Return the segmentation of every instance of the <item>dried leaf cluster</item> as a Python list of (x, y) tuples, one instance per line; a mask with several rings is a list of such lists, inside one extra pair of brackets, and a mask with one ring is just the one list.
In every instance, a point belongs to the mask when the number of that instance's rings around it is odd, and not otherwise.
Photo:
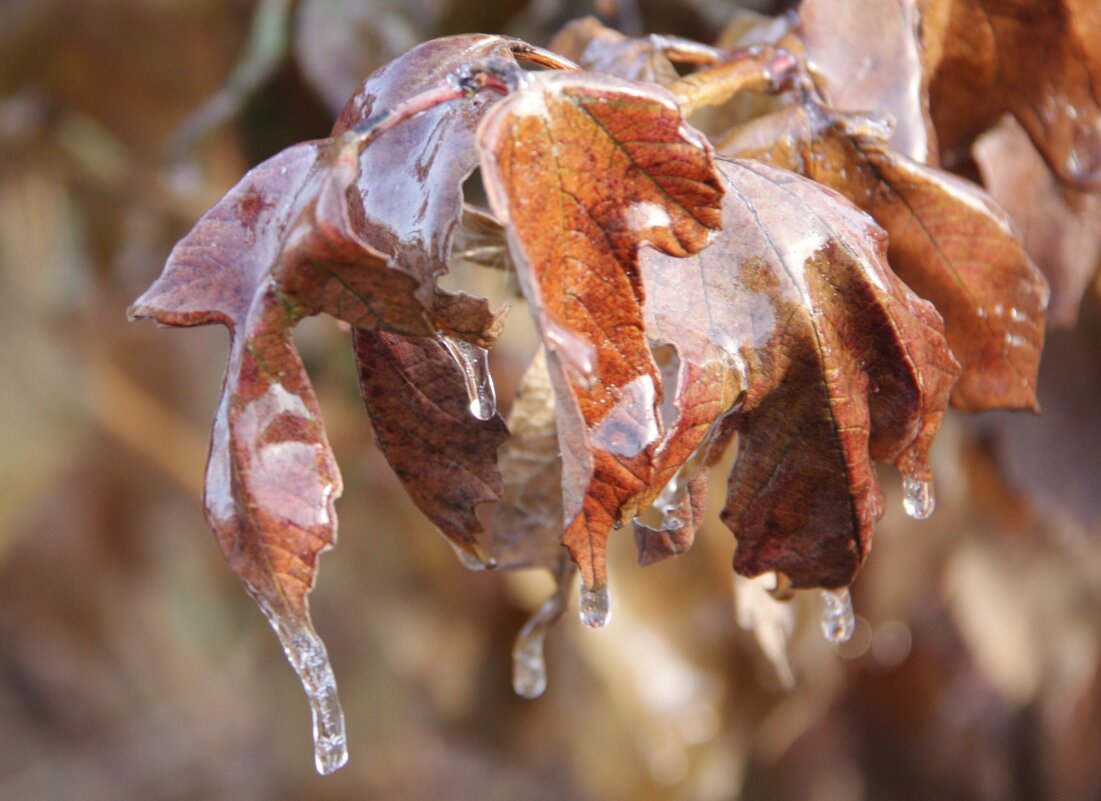
[[(175, 327), (221, 323), (231, 330), (231, 349), (206, 472), (205, 510), (228, 562), (269, 617), (312, 700), (321, 772), (343, 765), (347, 753), (332, 673), (307, 611), (318, 556), (335, 541), (340, 476), (291, 330), (303, 317), (325, 313), (352, 326), (360, 387), (378, 442), (414, 502), (473, 568), (548, 567), (559, 588), (522, 631), (514, 652), (516, 689), (532, 697), (543, 689), (542, 636), (563, 611), (568, 584), (580, 572), (582, 621), (601, 626), (609, 614), (605, 545), (614, 531), (629, 524), (643, 565), (686, 550), (704, 513), (708, 469), (736, 439), (737, 452), (722, 518), (738, 539), (734, 568), (745, 577), (775, 572), (780, 586), (825, 589), (833, 637), (851, 628), (845, 591), (866, 558), (884, 505), (875, 464), (892, 462), (902, 474), (907, 513), (926, 518), (935, 504), (928, 452), (949, 404), (962, 410), (1037, 409), (1035, 390), (1049, 289), (1029, 250), (1050, 276), (1062, 320), (1073, 316), (1084, 268), (1052, 245), (1066, 219), (1055, 214), (1023, 242), (1013, 221), (986, 189), (941, 167), (960, 168), (973, 141), (1011, 113), (1047, 166), (1023, 177), (1080, 209), (1093, 202), (1101, 164), (1101, 114), (1093, 87), (1101, 81), (1101, 15), (1086, 2), (987, 3), (980, 0), (911, 0), (874, 14), (876, 3), (805, 0), (796, 16), (735, 20), (718, 47), (662, 36), (631, 40), (588, 19), (570, 24), (545, 50), (502, 36), (464, 35), (421, 44), (374, 73), (348, 102), (329, 138), (296, 145), (253, 169), (176, 246), (163, 273), (130, 312)], [(497, 411), (488, 357), (505, 319), (482, 298), (442, 289), (437, 282), (458, 258), (514, 272), (543, 347), (528, 367), (506, 424)], [(985, 180), (1012, 196), (1021, 158), (992, 156), (996, 143), (977, 150)], [(464, 204), (463, 183), (479, 169), (490, 207)], [(488, 533), (476, 510), (495, 501)]]

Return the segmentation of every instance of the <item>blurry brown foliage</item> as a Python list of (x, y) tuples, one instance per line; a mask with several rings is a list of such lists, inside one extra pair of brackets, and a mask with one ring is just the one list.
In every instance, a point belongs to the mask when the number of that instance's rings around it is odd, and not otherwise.
[[(1082, 92), (1097, 84), (1091, 3), (851, 0), (844, 11), (867, 24), (902, 20), (880, 36), (900, 45), (879, 50), (828, 35), (841, 19), (824, 0), (805, 3), (807, 53), (832, 116), (888, 112), (898, 121), (890, 140), (914, 175), (936, 162), (979, 177), (1013, 218), (1054, 291), (1052, 323), (1078, 323), (1048, 332), (1036, 395), (1043, 415), (949, 413), (930, 458), (939, 486), (937, 513), (918, 523), (901, 514), (900, 487), (885, 476), (886, 508), (875, 551), (852, 590), (858, 616), (852, 640), (836, 649), (822, 641), (813, 597), (778, 605), (759, 583), (730, 576), (731, 534), (709, 514), (690, 552), (639, 570), (627, 536), (610, 538), (616, 607), (613, 625), (595, 633), (567, 621), (549, 634), (549, 688), (536, 702), (507, 693), (512, 637), (552, 588), (543, 576), (462, 571), (407, 497), (368, 430), (345, 331), (318, 317), (295, 331), (348, 491), (338, 506), (344, 536), (311, 602), (341, 680), (355, 759), (344, 772), (319, 780), (307, 758), (306, 704), (276, 645), (213, 545), (198, 505), (210, 412), (215, 406), (226, 338), (213, 328), (180, 335), (124, 324), (124, 310), (158, 272), (174, 242), (252, 166), (294, 142), (327, 135), (333, 115), (368, 72), (425, 39), (473, 30), (499, 31), (545, 45), (567, 19), (600, 10), (628, 34), (653, 31), (727, 45), (776, 40), (793, 26), (740, 13), (722, 2), (582, 3), (353, 2), (26, 2), (0, 4), (0, 231), (3, 472), (0, 509), (0, 799), (561, 798), (1091, 799), (1101, 794), (1101, 635), (1101, 499), (1097, 402), (1101, 306), (1097, 280), (1096, 111)], [(535, 344), (531, 333), (505, 334), (492, 353), (500, 398), (512, 398)], [(895, 71), (862, 59), (917, 59), (942, 52), (937, 68), (909, 76), (897, 101), (871, 106), (884, 90), (859, 84)], [(739, 100), (692, 116), (716, 135), (742, 114), (778, 113), (768, 99)], [(460, 265), (444, 289), (462, 286), (498, 299), (512, 294), (499, 273)], [(850, 198), (869, 210), (897, 207), (900, 183), (877, 184), (865, 207), (853, 168)], [(951, 44), (953, 30), (991, 33), (966, 62)], [(712, 481), (708, 509), (725, 505), (723, 481)], [(976, 99), (960, 95), (972, 75), (984, 76)], [(552, 485), (554, 468), (518, 459)], [(529, 443), (548, 434), (533, 415)], [(931, 108), (912, 105), (931, 85)]]

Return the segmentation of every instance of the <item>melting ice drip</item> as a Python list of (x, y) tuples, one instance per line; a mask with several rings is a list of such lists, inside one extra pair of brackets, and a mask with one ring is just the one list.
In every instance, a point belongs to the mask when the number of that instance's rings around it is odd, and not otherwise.
[(855, 627), (855, 619), (850, 594), (847, 588), (836, 590), (821, 590), (822, 604), (821, 625), (824, 636), (830, 643), (840, 644), (848, 641), (852, 635)]
[(562, 614), (565, 607), (564, 589), (560, 586), (556, 593), (546, 600), (524, 625), (517, 637), (512, 651), (513, 663), (512, 683), (514, 691), (523, 698), (533, 699), (539, 697), (545, 691), (547, 683), (547, 675), (544, 657), (544, 644), (547, 631)]
[(489, 420), (496, 412), (496, 399), (495, 390), (488, 362), (488, 351), (476, 345), (450, 336), (440, 335), (439, 340), (463, 372), (466, 390), (470, 403), (470, 411), (473, 416), (481, 420)]
[(312, 717), (316, 770), (323, 775), (332, 773), (345, 765), (348, 759), (347, 744), (343, 714), (337, 692), (335, 679), (324, 644), (307, 620), (278, 614), (261, 602), (262, 608), (279, 639), (287, 657), (300, 679), (309, 701)]
[(934, 486), (931, 479), (921, 479), (911, 475), (904, 475), (902, 484), (903, 490), (903, 503), (905, 511), (910, 517), (917, 519), (927, 519), (935, 509), (935, 499)]
[(598, 628), (607, 625), (610, 618), (610, 606), (607, 583), (594, 589), (588, 587), (582, 582), (580, 590), (580, 597), (579, 610), (581, 622), (588, 627)]

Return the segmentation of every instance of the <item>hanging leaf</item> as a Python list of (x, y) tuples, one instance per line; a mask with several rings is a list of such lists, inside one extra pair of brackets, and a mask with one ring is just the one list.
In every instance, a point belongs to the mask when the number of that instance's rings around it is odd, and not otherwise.
[(1075, 324), (1082, 298), (1101, 263), (1101, 194), (1084, 192), (1065, 185), (1054, 176), (1034, 148), (1024, 130), (1011, 118), (1006, 118), (976, 141), (973, 152), (987, 190), (1007, 211), (1020, 229), (1023, 244), (1051, 285), (1051, 297), (1047, 317), (1049, 325), (1069, 327)]
[(681, 364), (676, 401), (677, 421), (662, 440), (657, 453), (679, 453), (670, 464), (692, 464), (683, 454), (696, 451), (707, 463), (732, 431), (740, 433), (738, 458), (730, 477), (730, 491), (723, 517), (738, 539), (735, 568), (747, 577), (774, 570), (786, 575), (796, 587), (847, 587), (867, 554), (874, 523), (883, 512), (873, 461), (894, 461), (915, 493), (932, 485), (926, 452), (939, 426), (958, 367), (946, 347), (941, 320), (931, 305), (915, 296), (886, 266), (884, 234), (873, 222), (833, 192), (790, 173), (750, 161), (717, 161), (726, 186), (722, 237), (701, 253), (678, 262), (646, 249), (641, 260), (648, 287), (663, 287), (647, 301), (651, 337), (676, 348)]
[[(494, 108), (480, 130), (483, 175), (492, 206), (511, 236), (522, 285), (548, 353), (563, 463), (564, 542), (580, 569), (590, 606), (600, 607), (599, 595), (606, 583), (605, 546), (609, 532), (648, 484), (652, 468), (652, 445), (660, 435), (661, 380), (646, 340), (642, 316), (642, 287), (637, 265), (639, 243), (647, 242), (670, 254), (686, 255), (702, 248), (718, 224), (719, 189), (706, 141), (687, 129), (670, 95), (609, 77), (543, 74), (532, 76), (531, 84)], [(585, 615), (591, 624), (600, 624), (602, 614)]]
[(829, 109), (809, 99), (746, 126), (719, 142), (721, 153), (758, 158), (800, 173), (837, 190), (874, 217), (889, 233), (889, 257), (892, 268), (916, 293), (933, 302), (944, 318), (948, 341), (963, 370), (952, 396), (953, 405), (971, 411), (999, 408), (1036, 409), (1035, 386), (1043, 340), (1047, 285), (1028, 257), (1007, 214), (978, 186), (907, 158), (890, 149), (888, 130), (874, 120)]
[(991, 0), (924, 0), (923, 35), (926, 50), (934, 55), (929, 107), (939, 135), (942, 153), (968, 146), (975, 137), (994, 124), (1004, 111), (1010, 111), (1019, 120), (1051, 169), (1061, 180), (1081, 188), (1097, 187), (1101, 180), (1101, 8), (1094, 0), (1050, 0), (1008, 3)]

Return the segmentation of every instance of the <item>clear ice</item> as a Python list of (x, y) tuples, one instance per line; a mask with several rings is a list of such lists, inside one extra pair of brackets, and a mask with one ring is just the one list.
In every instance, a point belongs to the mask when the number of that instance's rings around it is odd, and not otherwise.
[(935, 509), (935, 494), (932, 480), (923, 480), (911, 475), (904, 475), (902, 483), (903, 489), (903, 503), (905, 511), (910, 517), (917, 519), (927, 519)]
[(591, 589), (582, 582), (580, 592), (580, 599), (579, 610), (581, 622), (587, 626), (597, 628), (605, 626), (608, 622), (610, 617), (610, 609), (607, 583), (595, 589)]
[(487, 350), (471, 343), (456, 338), (441, 335), (440, 340), (463, 372), (467, 394), (470, 401), (470, 413), (480, 420), (487, 420), (493, 417), (496, 412), (496, 399), (495, 390), (489, 367)]
[(543, 603), (524, 625), (517, 637), (512, 651), (513, 663), (512, 683), (514, 691), (523, 698), (533, 699), (539, 697), (545, 691), (547, 683), (547, 675), (544, 657), (544, 642), (547, 631), (561, 616), (565, 606), (564, 587), (560, 584), (555, 593)]
[(307, 696), (312, 716), (316, 771), (323, 775), (334, 772), (346, 764), (348, 757), (344, 718), (339, 699), (335, 679), (324, 644), (307, 620), (278, 614), (260, 604), (281, 643), (287, 657), (300, 679)]
[(850, 595), (848, 588), (837, 590), (821, 590), (822, 604), (821, 625), (824, 636), (830, 643), (840, 644), (848, 641), (852, 635), (855, 627), (855, 618)]

